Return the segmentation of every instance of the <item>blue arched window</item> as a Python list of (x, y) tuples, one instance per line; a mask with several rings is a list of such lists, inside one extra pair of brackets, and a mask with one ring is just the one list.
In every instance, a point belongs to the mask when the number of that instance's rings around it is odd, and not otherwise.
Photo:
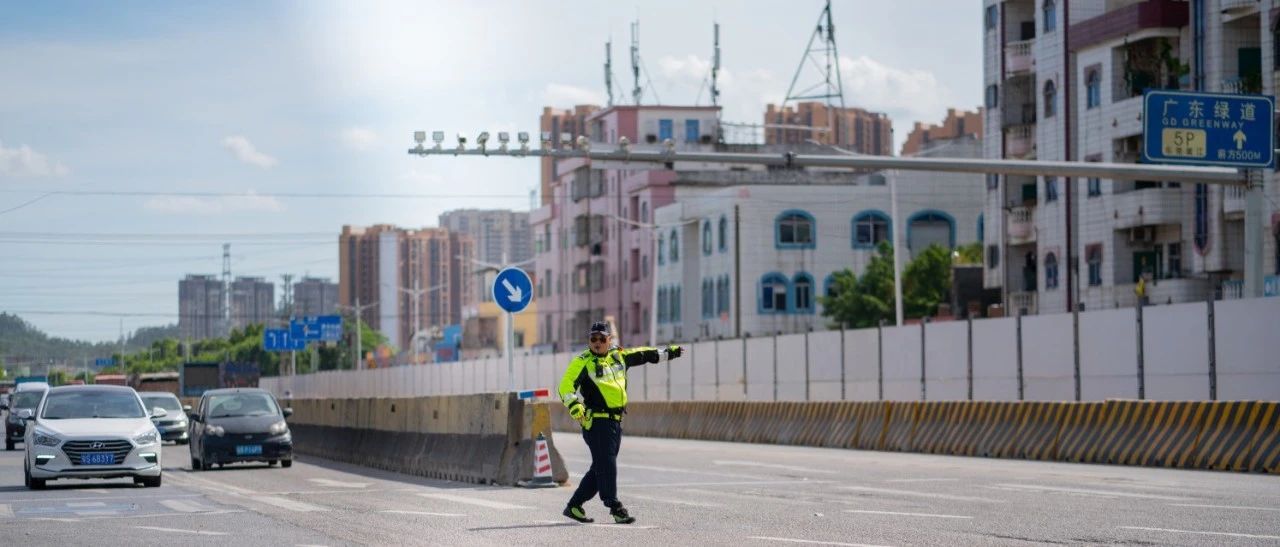
[(793, 291), (794, 296), (792, 310), (796, 313), (813, 313), (815, 309), (814, 298), (814, 281), (811, 275), (801, 271), (794, 277), (793, 286)]
[(867, 210), (854, 215), (852, 222), (852, 235), (853, 249), (868, 249), (873, 248), (881, 242), (891, 240), (891, 224), (890, 217), (882, 211), (876, 210)]
[(980, 244), (985, 241), (985, 221), (984, 214), (980, 213), (977, 220), (977, 240)]
[(702, 252), (704, 256), (709, 256), (712, 252), (713, 249), (712, 228), (710, 220), (705, 220), (702, 229)]
[(658, 237), (658, 248), (657, 253), (658, 265), (665, 265), (665, 257), (666, 253), (665, 240), (664, 236), (660, 235)]
[(922, 250), (930, 244), (944, 245), (950, 249), (954, 249), (956, 245), (955, 221), (952, 216), (942, 211), (930, 209), (917, 212), (910, 217), (907, 222), (907, 248), (913, 251)]
[(670, 235), (670, 262), (674, 264), (679, 261), (679, 253), (678, 232), (673, 229)]
[(776, 247), (780, 249), (788, 248), (813, 249), (816, 245), (816, 219), (809, 213), (802, 210), (787, 210), (778, 215), (775, 221), (775, 237)]
[(727, 249), (727, 231), (728, 225), (726, 217), (722, 215), (719, 220), (719, 232), (718, 247), (720, 252), (725, 252)]
[(717, 305), (717, 313), (726, 314), (730, 311), (730, 282), (729, 278), (726, 274), (716, 281)]
[(714, 281), (708, 278), (703, 278), (701, 285), (701, 293), (702, 315), (702, 319), (708, 319), (715, 316), (715, 306)]
[(779, 273), (770, 273), (763, 276), (760, 283), (760, 291), (759, 312), (763, 314), (776, 313), (786, 313), (788, 309), (789, 294), (789, 283), (787, 278)]
[(824, 283), (824, 295), (828, 298), (833, 298), (836, 294), (836, 287), (835, 274), (834, 272), (825, 277)]

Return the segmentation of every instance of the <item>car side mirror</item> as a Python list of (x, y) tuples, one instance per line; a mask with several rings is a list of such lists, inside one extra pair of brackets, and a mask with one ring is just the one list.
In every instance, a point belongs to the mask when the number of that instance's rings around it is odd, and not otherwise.
[(189, 420), (193, 422), (202, 422), (202, 420), (201, 416), (197, 413), (191, 413), (193, 414), (189, 414)]
[(182, 405), (182, 410), (187, 413), (191, 413), (192, 409), (191, 405)]
[(160, 407), (156, 407), (152, 409), (151, 416), (153, 418), (162, 418), (167, 417), (168, 413), (166, 409)]
[(21, 420), (25, 421), (29, 421), (34, 420), (34, 410), (25, 408), (17, 411), (17, 417)]
[(286, 419), (292, 416), (293, 412), (291, 407), (287, 407), (283, 409), (283, 415)]

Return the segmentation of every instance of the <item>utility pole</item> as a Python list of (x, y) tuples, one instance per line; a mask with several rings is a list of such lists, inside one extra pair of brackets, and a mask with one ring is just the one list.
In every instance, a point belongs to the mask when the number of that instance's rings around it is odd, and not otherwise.
[[(294, 319), (294, 300), (292, 280), (294, 276), (291, 274), (283, 274), (282, 277), (284, 288), (283, 296), (284, 304), (284, 315), (288, 320), (290, 326)], [(296, 352), (291, 350), (289, 353), (290, 357), (290, 375), (296, 375)]]
[(896, 326), (902, 327), (903, 321), (903, 304), (901, 274), (901, 264), (904, 245), (899, 245), (899, 239), (902, 235), (902, 230), (899, 229), (899, 218), (897, 192), (897, 173), (893, 169), (886, 172), (889, 182), (891, 197), (891, 225), (890, 230), (892, 234), (893, 270), (895, 309)]
[(354, 327), (355, 331), (354, 346), (352, 349), (353, 357), (353, 370), (361, 370), (362, 344), (362, 323), (361, 316), (364, 310), (373, 307), (378, 306), (378, 302), (361, 305), (359, 297), (356, 295), (355, 306), (338, 306), (339, 308), (352, 311), (354, 315)]

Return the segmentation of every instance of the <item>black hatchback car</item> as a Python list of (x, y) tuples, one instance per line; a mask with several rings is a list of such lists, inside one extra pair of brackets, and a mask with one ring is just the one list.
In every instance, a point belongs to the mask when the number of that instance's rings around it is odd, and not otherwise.
[(207, 390), (202, 396), (197, 407), (190, 416), (190, 441), (189, 448), (193, 470), (208, 470), (214, 465), (241, 462), (265, 462), (272, 466), (278, 461), (283, 468), (292, 466), (293, 448), (290, 431), (285, 421), (293, 412), (288, 408), (281, 409), (274, 396), (265, 390), (253, 388)]

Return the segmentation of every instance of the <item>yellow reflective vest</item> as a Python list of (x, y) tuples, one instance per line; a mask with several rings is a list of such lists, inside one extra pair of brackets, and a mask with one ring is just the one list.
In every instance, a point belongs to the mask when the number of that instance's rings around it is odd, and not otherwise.
[(649, 363), (659, 363), (661, 354), (658, 349), (646, 347), (628, 349), (613, 348), (605, 355), (596, 355), (588, 349), (572, 359), (559, 386), (558, 393), (566, 408), (580, 396), (587, 410), (591, 412), (623, 412), (627, 403), (627, 369)]

